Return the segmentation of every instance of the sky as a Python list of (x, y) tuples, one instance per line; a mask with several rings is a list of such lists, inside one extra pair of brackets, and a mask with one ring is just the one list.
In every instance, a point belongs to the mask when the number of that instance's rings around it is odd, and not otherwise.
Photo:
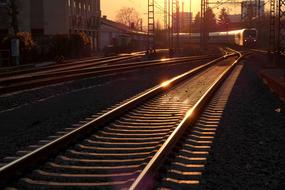
[[(144, 18), (144, 25), (146, 25), (148, 0), (102, 0), (101, 3), (102, 15), (106, 15), (108, 19), (114, 20), (118, 11), (123, 7), (132, 7), (136, 9), (139, 13), (142, 18)], [(156, 4), (155, 11), (156, 19), (158, 18), (162, 19), (163, 15), (164, 0), (155, 0)], [(192, 9), (195, 15), (200, 9), (200, 1), (198, 0), (192, 0)], [(185, 5), (185, 12), (189, 12), (190, 8), (190, 0), (186, 0), (184, 1)]]
[[(139, 13), (141, 18), (143, 18), (143, 24), (145, 28), (147, 24), (147, 6), (148, 0), (102, 0), (101, 5), (102, 15), (106, 15), (108, 19), (115, 20), (116, 15), (121, 8), (124, 7), (131, 7), (136, 9)], [(185, 12), (189, 12), (190, 8), (190, 1), (192, 1), (192, 10), (194, 14), (195, 17), (196, 13), (200, 11), (200, 0), (180, 0), (180, 3), (184, 2), (185, 7), (184, 10)], [(163, 14), (164, 0), (155, 0), (156, 4), (155, 5), (155, 19), (161, 21), (161, 24), (163, 24)], [(214, 12), (218, 15), (222, 7), (227, 7), (227, 11), (232, 14), (240, 14), (240, 7), (238, 6), (229, 6), (229, 4), (228, 4), (223, 5), (219, 9), (215, 8), (214, 7)]]

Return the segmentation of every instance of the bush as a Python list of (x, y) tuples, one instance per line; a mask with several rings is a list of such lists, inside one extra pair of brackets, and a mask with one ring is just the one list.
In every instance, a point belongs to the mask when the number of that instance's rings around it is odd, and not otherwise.
[(17, 34), (17, 38), (21, 39), (20, 40), (20, 47), (24, 48), (23, 49), (23, 50), (30, 51), (36, 46), (36, 45), (33, 40), (31, 33), (27, 32), (20, 32), (18, 33)]
[(91, 42), (88, 36), (84, 33), (77, 33), (79, 34), (63, 35), (57, 35), (53, 36), (52, 40), (54, 56), (57, 57), (57, 56), (72, 57), (87, 56), (91, 54)]
[(31, 33), (27, 32), (19, 32), (18, 34), (17, 32), (17, 37), (20, 41), (20, 53), (22, 60), (23, 64), (28, 63), (34, 60), (33, 51), (36, 47), (36, 44), (35, 44), (33, 39)]
[[(16, 36), (20, 41), (20, 48), (21, 64), (23, 64), (33, 61), (33, 52), (36, 47), (36, 44), (35, 44), (33, 39), (31, 33), (27, 32), (18, 32)], [(9, 35), (3, 39), (1, 43), (1, 47), (4, 49), (11, 50), (11, 40), (16, 37)]]
[[(31, 34), (32, 33), (24, 32), (19, 32), (16, 37), (20, 40), (20, 48), (21, 64), (40, 61), (53, 61), (62, 56), (65, 58), (76, 58), (82, 56), (89, 56), (91, 53), (91, 41), (89, 37), (84, 33), (71, 34), (71, 35), (60, 34), (51, 36), (41, 36), (36, 39), (37, 43), (36, 44)], [(7, 36), (2, 40), (0, 41), (0, 45), (1, 49), (5, 49), (10, 50), (11, 48), (11, 40), (15, 37), (11, 36)]]
[(51, 54), (55, 59), (55, 57), (63, 55), (63, 56), (67, 56), (68, 52), (69, 44), (69, 36), (67, 35), (63, 35), (60, 34), (52, 36), (51, 41)]

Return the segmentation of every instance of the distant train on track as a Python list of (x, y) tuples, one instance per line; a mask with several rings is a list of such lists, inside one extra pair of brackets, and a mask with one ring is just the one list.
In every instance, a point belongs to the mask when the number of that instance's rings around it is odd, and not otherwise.
[[(148, 36), (147, 33), (134, 31), (130, 31), (132, 32), (127, 32), (123, 34), (118, 34), (107, 40), (111, 41), (109, 45), (105, 47), (103, 51), (104, 51), (105, 55), (111, 55), (119, 53), (124, 51), (128, 51), (141, 50), (146, 49), (148, 40)], [(244, 29), (236, 30), (221, 32), (210, 32), (208, 36), (208, 43), (223, 44), (235, 44), (239, 46), (248, 47), (253, 47), (257, 44), (258, 32), (254, 27), (249, 29)], [(194, 43), (200, 43), (200, 33), (191, 33), (191, 35), (188, 33), (179, 33), (180, 43), (181, 47), (187, 47), (187, 44)], [(176, 41), (177, 34), (174, 34), (175, 39)], [(161, 44), (164, 45), (166, 44)]]
[[(255, 46), (257, 42), (258, 32), (255, 28), (250, 28), (252, 29), (243, 29), (230, 31), (222, 32), (210, 32), (208, 38), (208, 43), (222, 43), (235, 44), (240, 46), (249, 47)], [(191, 33), (191, 35), (188, 33), (180, 33), (179, 35), (181, 43), (199, 43), (200, 41), (200, 33)]]

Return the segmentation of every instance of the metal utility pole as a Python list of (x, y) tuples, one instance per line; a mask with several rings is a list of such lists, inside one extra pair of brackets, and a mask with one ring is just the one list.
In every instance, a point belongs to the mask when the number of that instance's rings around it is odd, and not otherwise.
[(182, 2), (182, 13), (181, 18), (182, 16), (181, 21), (181, 29), (179, 30), (183, 30), (180, 32), (183, 32), (185, 28), (185, 13), (184, 6), (184, 2)]
[(280, 53), (284, 50), (285, 46), (285, 25), (284, 21), (285, 17), (285, 0), (279, 0), (278, 7), (279, 8), (278, 13), (278, 34), (277, 38), (278, 42), (278, 46), (277, 49), (278, 53)]
[(254, 3), (254, 17), (257, 18), (259, 14), (259, 10), (258, 7), (259, 9), (258, 4), (258, 0), (255, 0)]
[(261, 17), (261, 7), (262, 9), (261, 4), (261, 0), (258, 0), (258, 6), (257, 4), (258, 10), (258, 18), (260, 21)]
[(179, 52), (180, 47), (180, 37), (179, 39), (180, 35), (179, 37), (180, 31), (180, 9), (179, 0), (176, 0), (176, 51), (177, 49)]
[(192, 18), (193, 20), (192, 16), (193, 18), (192, 7), (192, 0), (190, 0), (190, 8), (189, 6), (190, 12), (190, 16), (189, 29), (189, 33), (190, 39), (191, 41), (191, 37), (192, 25)]
[(164, 28), (165, 42), (166, 46), (169, 42), (168, 43), (169, 38), (169, 28), (168, 13), (169, 13), (168, 10), (168, 4), (169, 0), (164, 0)]
[(143, 31), (143, 18), (141, 18), (140, 21), (140, 31)]
[(180, 28), (181, 32), (184, 32), (185, 28), (185, 13), (184, 6), (185, 8), (184, 4), (185, 5), (183, 1), (182, 4), (182, 8), (181, 21), (181, 30)]
[(172, 45), (172, 41), (171, 43), (172, 39), (172, 34), (173, 36), (172, 29), (172, 8), (171, 4), (172, 0), (168, 0), (168, 39), (169, 47), (169, 51), (171, 51)]
[(154, 4), (154, 0), (148, 0), (148, 47), (147, 52), (151, 54), (155, 52), (155, 25)]
[(201, 14), (200, 31), (200, 40), (201, 48), (206, 49), (207, 42), (208, 36), (208, 29), (206, 25), (207, 21), (207, 17), (206, 14), (208, 6), (208, 0), (201, 0)]
[(267, 51), (272, 52), (276, 52), (276, 0), (270, 0), (270, 18), (269, 35), (269, 50)]
[(175, 26), (176, 22), (175, 24), (176, 18), (175, 19), (176, 5), (176, 0), (169, 0), (171, 1), (170, 3), (171, 5), (169, 6), (170, 12), (168, 13), (171, 13), (171, 17), (170, 15), (171, 21), (170, 33), (169, 38), (169, 48), (170, 54), (173, 54), (174, 48), (174, 32)]
[(164, 0), (164, 29), (167, 30), (168, 26), (168, 19), (167, 21), (168, 17), (168, 12), (167, 11), (168, 7), (167, 3), (168, 5), (168, 0)]

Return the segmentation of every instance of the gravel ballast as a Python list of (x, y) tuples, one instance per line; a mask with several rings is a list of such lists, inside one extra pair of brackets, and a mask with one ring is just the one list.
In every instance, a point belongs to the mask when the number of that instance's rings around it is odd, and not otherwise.
[(0, 97), (0, 119), (1, 123), (0, 132), (0, 159), (9, 156), (15, 155), (16, 151), (25, 149), (28, 145), (37, 144), (39, 140), (43, 140), (52, 135), (83, 120), (88, 117), (124, 100), (135, 95), (164, 81), (208, 61), (201, 62), (192, 62), (185, 64), (157, 67), (110, 76), (106, 76), (102, 78), (87, 79), (48, 87), (7, 96)]
[(284, 103), (274, 96), (262, 82), (257, 73), (261, 67), (261, 62), (254, 59), (248, 59), (244, 61), (244, 67), (234, 87), (224, 112), (223, 118), (217, 132), (211, 152), (208, 159), (206, 170), (203, 175), (199, 189), (247, 189), (254, 190), (273, 189), (280, 190), (285, 189), (285, 116)]

